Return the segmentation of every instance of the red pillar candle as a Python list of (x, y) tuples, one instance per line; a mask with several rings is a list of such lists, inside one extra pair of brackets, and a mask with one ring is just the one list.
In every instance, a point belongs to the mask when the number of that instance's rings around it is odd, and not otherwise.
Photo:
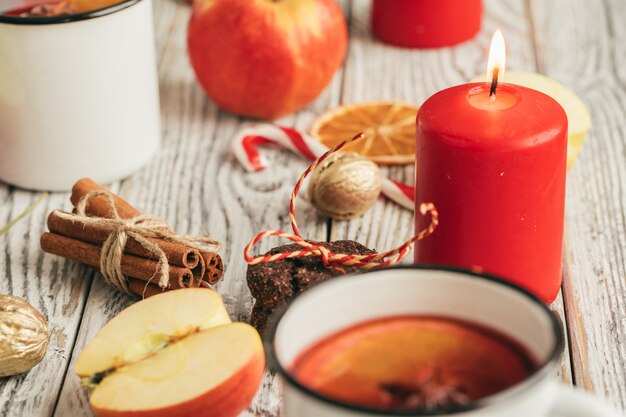
[(482, 15), (482, 0), (374, 0), (372, 7), (372, 30), (377, 37), (384, 42), (399, 46), (407, 47), (424, 48), (450, 46), (473, 38), (480, 30)]
[[(439, 211), (441, 222), (434, 235), (416, 244), (415, 259), (416, 263), (446, 265), (475, 268), (498, 275), (530, 290), (547, 302), (553, 301), (560, 288), (565, 195), (567, 120), (565, 112), (557, 102), (543, 93), (516, 85), (472, 83), (449, 88), (429, 97), (417, 114), (416, 155), (416, 214), (420, 202), (432, 201)], [(416, 215), (415, 231), (424, 228), (422, 216)], [(496, 85), (495, 94), (490, 96), (490, 90)]]

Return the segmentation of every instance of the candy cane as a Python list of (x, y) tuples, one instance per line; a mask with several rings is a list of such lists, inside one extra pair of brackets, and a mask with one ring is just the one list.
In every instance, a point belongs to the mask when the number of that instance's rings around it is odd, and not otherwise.
[[(399, 247), (383, 253), (371, 253), (363, 255), (334, 253), (322, 244), (305, 240), (301, 235), (296, 220), (296, 201), (298, 193), (301, 189), (307, 177), (314, 169), (331, 155), (337, 152), (347, 144), (357, 140), (361, 140), (365, 134), (361, 132), (337, 145), (314, 160), (308, 168), (302, 173), (293, 190), (289, 206), (289, 212), (293, 234), (278, 230), (265, 230), (256, 235), (248, 244), (244, 250), (244, 257), (249, 265), (255, 265), (284, 259), (313, 256), (319, 256), (326, 267), (332, 267), (342, 273), (346, 272), (344, 266), (349, 266), (367, 269), (377, 268), (395, 264), (401, 261), (410, 251), (413, 244), (418, 241), (428, 237), (434, 232), (439, 223), (437, 208), (431, 203), (421, 203), (418, 211), (422, 216), (430, 215), (430, 224)], [(251, 252), (254, 246), (265, 238), (274, 236), (290, 240), (300, 246), (300, 250), (269, 255), (252, 256)]]
[[(312, 161), (319, 157), (329, 150), (325, 145), (305, 134), (291, 128), (270, 124), (258, 124), (245, 129), (238, 133), (232, 143), (232, 149), (235, 156), (248, 172), (260, 171), (266, 168), (269, 164), (266, 158), (258, 152), (257, 146), (269, 144), (276, 144)], [(414, 187), (382, 177), (382, 193), (388, 198), (405, 208), (414, 210)]]

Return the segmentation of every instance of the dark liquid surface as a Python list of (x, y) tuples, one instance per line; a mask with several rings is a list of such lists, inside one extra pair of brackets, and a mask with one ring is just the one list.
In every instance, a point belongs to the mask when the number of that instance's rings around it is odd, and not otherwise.
[(455, 408), (506, 389), (522, 381), (537, 368), (537, 363), (521, 344), (493, 330), (467, 322), (442, 317), (422, 316), (395, 316), (358, 324), (330, 336), (308, 348), (294, 362), (291, 371), (300, 383), (328, 397), (355, 405), (389, 410), (418, 409), (431, 411)]

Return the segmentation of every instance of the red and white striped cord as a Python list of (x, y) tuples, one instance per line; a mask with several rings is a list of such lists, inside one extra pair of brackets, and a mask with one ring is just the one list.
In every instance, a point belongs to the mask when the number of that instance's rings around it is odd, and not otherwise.
[[(439, 223), (437, 210), (432, 203), (421, 203), (420, 208), (421, 215), (430, 215), (431, 222), (427, 227), (395, 249), (382, 253), (376, 253), (364, 255), (344, 254), (335, 254), (320, 244), (311, 243), (306, 241), (302, 238), (297, 225), (295, 214), (297, 195), (303, 182), (314, 169), (330, 155), (339, 150), (348, 143), (362, 138), (364, 134), (360, 133), (352, 138), (323, 153), (317, 158), (312, 163), (301, 175), (292, 193), (289, 212), (293, 235), (282, 231), (269, 230), (259, 233), (249, 242), (244, 251), (245, 260), (251, 265), (291, 258), (310, 256), (319, 256), (326, 267), (333, 267), (344, 272), (343, 266), (353, 266), (368, 269), (392, 265), (403, 259), (409, 253), (413, 243), (429, 236), (433, 233)], [(270, 236), (276, 236), (290, 240), (301, 246), (302, 250), (255, 257), (250, 254), (254, 246), (263, 239)]]
[[(258, 150), (258, 146), (270, 144), (278, 145), (312, 161), (329, 151), (327, 147), (308, 135), (294, 129), (272, 124), (258, 124), (245, 129), (238, 133), (232, 143), (232, 149), (236, 158), (248, 172), (260, 171), (266, 168), (269, 163)], [(410, 210), (414, 210), (414, 187), (382, 177), (382, 194), (399, 205)]]

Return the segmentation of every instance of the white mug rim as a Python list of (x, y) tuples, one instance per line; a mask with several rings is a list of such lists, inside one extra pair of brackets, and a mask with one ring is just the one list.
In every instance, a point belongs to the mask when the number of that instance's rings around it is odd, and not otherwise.
[(144, 0), (124, 0), (117, 3), (97, 9), (80, 13), (54, 16), (23, 17), (19, 16), (14, 16), (3, 14), (5, 12), (0, 12), (0, 24), (28, 25), (33, 26), (76, 22), (105, 16), (124, 10)]
[(554, 339), (554, 343), (549, 354), (526, 379), (502, 391), (448, 411), (427, 412), (416, 410), (388, 410), (356, 405), (351, 403), (333, 399), (303, 385), (288, 371), (282, 365), (277, 356), (275, 344), (276, 333), (281, 320), (291, 306), (301, 298), (314, 296), (320, 289), (333, 285), (337, 280), (332, 279), (321, 283), (310, 289), (291, 298), (274, 312), (269, 323), (265, 345), (270, 369), (276, 370), (287, 383), (309, 397), (326, 404), (350, 411), (379, 416), (425, 417), (430, 416), (450, 416), (484, 408), (501, 402), (531, 388), (551, 375), (557, 367), (565, 346), (565, 340), (562, 323), (556, 314), (539, 298), (527, 290), (499, 277), (490, 274), (478, 272), (462, 268), (433, 265), (398, 265), (390, 267), (381, 268), (348, 274), (339, 280), (343, 281), (347, 279), (356, 279), (360, 276), (390, 270), (413, 270), (444, 271), (467, 275), (477, 279), (482, 279), (518, 292), (529, 299), (545, 313), (550, 321)]

